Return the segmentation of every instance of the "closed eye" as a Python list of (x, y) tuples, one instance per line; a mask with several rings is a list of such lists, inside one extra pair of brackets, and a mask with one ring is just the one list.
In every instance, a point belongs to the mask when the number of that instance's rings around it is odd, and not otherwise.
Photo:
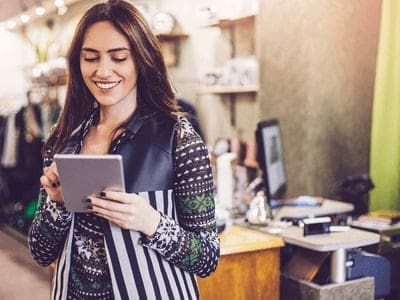
[(94, 62), (98, 60), (98, 57), (94, 57), (96, 58), (85, 58), (83, 59), (87, 62)]
[(118, 62), (122, 62), (126, 60), (127, 58), (126, 57), (122, 58), (113, 57), (112, 60)]

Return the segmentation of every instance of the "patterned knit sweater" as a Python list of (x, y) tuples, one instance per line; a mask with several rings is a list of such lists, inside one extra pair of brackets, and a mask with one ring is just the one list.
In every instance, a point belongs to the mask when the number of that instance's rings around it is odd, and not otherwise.
[[(206, 276), (214, 271), (218, 261), (219, 253), (219, 242), (216, 232), (214, 212), (213, 184), (211, 168), (208, 158), (208, 151), (201, 139), (186, 119), (179, 117), (176, 129), (174, 160), (174, 195), (180, 224), (163, 214), (155, 235), (151, 240), (142, 235), (141, 241), (144, 246), (159, 252), (163, 257), (181, 268), (199, 276)], [(76, 213), (74, 220), (71, 262), (68, 284), (68, 299), (114, 299), (104, 240), (103, 228), (105, 220), (93, 214)], [(38, 209), (29, 234), (28, 241), (33, 256), (41, 265), (45, 266), (52, 262), (58, 255), (71, 224), (72, 214), (66, 211), (64, 207), (50, 200), (43, 189), (40, 194)], [(82, 128), (88, 128), (93, 121), (91, 117)], [(81, 146), (87, 130), (82, 134)], [(210, 178), (205, 182), (202, 178)], [(118, 139), (124, 139), (124, 134)], [(116, 143), (122, 142), (117, 139)]]

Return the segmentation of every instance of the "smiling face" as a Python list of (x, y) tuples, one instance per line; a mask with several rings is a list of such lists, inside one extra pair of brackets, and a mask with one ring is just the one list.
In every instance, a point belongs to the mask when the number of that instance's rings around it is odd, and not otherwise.
[(128, 39), (115, 28), (111, 22), (106, 21), (102, 21), (94, 24), (89, 27), (84, 37), (80, 57), (80, 67), (83, 79), (87, 87), (102, 107), (118, 106), (131, 111), (136, 107), (137, 86), (136, 88), (137, 76), (136, 66), (132, 56)]

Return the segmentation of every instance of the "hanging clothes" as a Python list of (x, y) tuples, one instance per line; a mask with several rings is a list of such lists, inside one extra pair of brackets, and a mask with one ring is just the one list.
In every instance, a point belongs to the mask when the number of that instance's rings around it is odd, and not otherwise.
[(51, 129), (53, 125), (57, 122), (60, 112), (61, 108), (59, 104), (57, 103), (45, 103), (41, 104), (41, 116), (42, 128), (41, 127), (42, 134), (42, 139), (45, 140), (49, 135)]
[(16, 116), (16, 126), (20, 131), (18, 143), (18, 166), (25, 169), (30, 169), (28, 170), (34, 173), (31, 175), (37, 176), (41, 171), (42, 166), (41, 149), (43, 144), (42, 140), (41, 121), (41, 114), (39, 105), (29, 103), (29, 104), (21, 109)]
[(1, 161), (1, 166), (7, 168), (11, 168), (16, 166), (18, 158), (17, 155), (17, 141), (19, 136), (19, 132), (16, 126), (16, 113), (11, 113), (7, 118), (7, 122), (5, 131)]
[(2, 157), (3, 153), (4, 144), (5, 134), (7, 122), (7, 117), (3, 116), (0, 115), (0, 158)]

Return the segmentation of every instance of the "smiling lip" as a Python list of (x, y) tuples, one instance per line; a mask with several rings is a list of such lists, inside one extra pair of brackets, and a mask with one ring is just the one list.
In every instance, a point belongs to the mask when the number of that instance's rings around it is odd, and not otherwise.
[(109, 90), (113, 88), (119, 84), (120, 82), (121, 81), (107, 82), (103, 82), (95, 81), (96, 86), (103, 90)]

